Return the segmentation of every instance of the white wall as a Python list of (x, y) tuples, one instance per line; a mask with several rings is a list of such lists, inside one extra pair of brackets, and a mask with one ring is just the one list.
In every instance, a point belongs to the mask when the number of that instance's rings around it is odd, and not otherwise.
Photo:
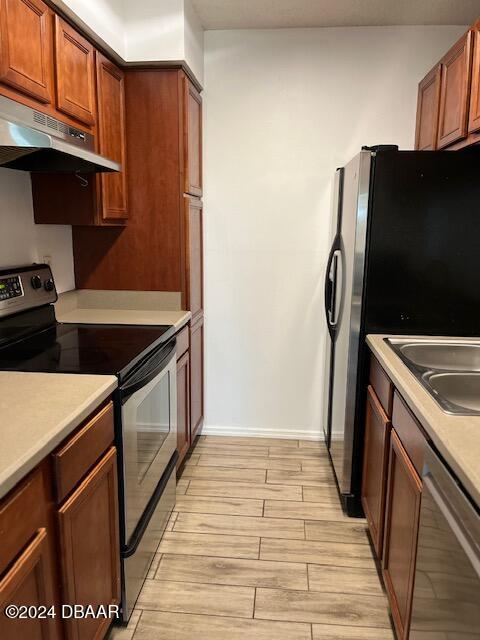
[(184, 58), (187, 63), (200, 83), (203, 84), (204, 80), (204, 32), (203, 27), (193, 7), (191, 0), (184, 0)]
[(126, 41), (126, 54), (125, 59), (130, 61), (179, 60), (183, 58), (184, 50), (184, 21), (183, 0), (143, 0), (135, 2), (125, 2), (124, 24)]
[(206, 432), (319, 437), (321, 432), (324, 323), (322, 297), (330, 212), (331, 182), (335, 168), (353, 157), (363, 144), (393, 143), (411, 149), (414, 138), (417, 82), (463, 31), (461, 27), (382, 27), (285, 30), (217, 31), (205, 32), (205, 186)]
[(64, 11), (82, 28), (93, 31), (106, 45), (127, 61), (185, 61), (189, 66), (200, 83), (204, 81), (203, 29), (190, 0), (131, 0), (53, 0), (54, 4)]
[(126, 2), (124, 16), (125, 40), (125, 60), (130, 61), (174, 61), (185, 60), (200, 83), (204, 81), (203, 30), (190, 0), (164, 0), (160, 3), (156, 0), (137, 0), (137, 2)]
[(43, 225), (34, 225), (33, 214), (30, 173), (0, 168), (0, 268), (40, 261), (47, 255), (52, 257), (52, 268), (58, 291), (62, 292), (74, 288), (74, 275), (71, 226)]
[(124, 16), (124, 6), (127, 0), (53, 0), (53, 3), (73, 18), (82, 26), (86, 26), (93, 30), (104, 42), (109, 47), (125, 59), (125, 39)]

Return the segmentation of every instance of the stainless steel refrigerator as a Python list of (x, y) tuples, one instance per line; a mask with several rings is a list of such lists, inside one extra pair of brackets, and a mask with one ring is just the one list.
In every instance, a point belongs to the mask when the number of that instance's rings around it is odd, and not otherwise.
[(328, 333), (326, 350), (323, 429), (342, 500), (349, 515), (362, 515), (360, 506), (365, 396), (368, 377), (368, 350), (364, 342), (368, 333), (384, 333), (414, 335), (480, 335), (480, 290), (477, 265), (480, 254), (480, 153), (476, 150), (453, 152), (400, 151), (392, 146), (365, 148), (345, 166), (335, 172), (332, 236), (325, 278), (325, 311)]

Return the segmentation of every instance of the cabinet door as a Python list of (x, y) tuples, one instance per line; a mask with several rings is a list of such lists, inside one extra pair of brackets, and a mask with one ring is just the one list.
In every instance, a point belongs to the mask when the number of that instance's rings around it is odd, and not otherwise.
[(201, 199), (185, 196), (184, 201), (185, 205), (186, 249), (186, 308), (191, 311), (193, 322), (203, 309), (203, 207)]
[(422, 485), (419, 477), (394, 429), (392, 429), (390, 443), (389, 476), (388, 481), (383, 562), (383, 575), (398, 639), (403, 640), (408, 639), (414, 581), (419, 519)]
[(103, 173), (99, 177), (101, 185), (102, 218), (107, 221), (127, 218), (127, 189), (125, 168), (126, 162), (126, 139), (125, 106), (124, 75), (122, 71), (97, 51), (96, 58), (96, 69), (98, 104), (98, 133), (99, 153), (121, 164), (123, 170), (118, 173), (107, 174)]
[(362, 487), (362, 503), (368, 523), (372, 539), (377, 555), (381, 557), (383, 537), (383, 528), (385, 512), (385, 503), (389, 442), (391, 424), (371, 386), (369, 386), (367, 393), (363, 470)]
[(193, 195), (198, 196), (202, 196), (202, 99), (199, 93), (187, 78), (183, 75), (184, 89), (184, 177), (185, 181), (184, 192)]
[(54, 603), (53, 596), (53, 570), (49, 561), (49, 556), (47, 546), (47, 533), (45, 528), (41, 528), (6, 574), (0, 581), (0, 637), (4, 640), (19, 640), (24, 638), (30, 640), (54, 640), (59, 637), (57, 626), (52, 618), (40, 619), (8, 619), (4, 612), (5, 606), (12, 604), (18, 606), (22, 605), (51, 607)]
[(472, 79), (470, 101), (469, 124), (469, 132), (474, 132), (480, 130), (480, 21), (474, 27), (472, 36), (474, 40), (473, 49)]
[(437, 137), (437, 148), (443, 148), (467, 136), (469, 96), (471, 75), (471, 34), (470, 30), (466, 35), (459, 40), (446, 55), (441, 62), (440, 105), (439, 123)]
[(58, 16), (55, 16), (55, 48), (57, 109), (81, 122), (91, 126), (95, 121), (95, 72), (94, 49), (92, 45), (69, 25)]
[(0, 81), (43, 103), (50, 103), (52, 99), (53, 57), (52, 24), (52, 14), (46, 5), (40, 0), (1, 0), (0, 7), (1, 12), (0, 17)]
[(191, 442), (193, 443), (195, 437), (203, 424), (204, 404), (204, 336), (203, 317), (202, 317), (190, 328), (190, 408)]
[(178, 468), (180, 466), (190, 446), (190, 371), (189, 354), (188, 351), (177, 361), (177, 448), (179, 455)]
[(417, 114), (416, 129), (415, 148), (419, 150), (436, 150), (437, 142), (438, 119), (439, 113), (440, 91), (440, 73), (441, 69), (440, 65), (431, 70), (424, 79), (419, 83), (417, 105)]
[[(59, 510), (59, 522), (63, 595), (65, 604), (100, 605), (119, 604), (120, 585), (117, 479), (116, 462), (116, 451), (113, 446)], [(85, 620), (75, 619), (66, 620), (68, 639), (89, 640), (102, 637), (112, 620), (90, 618)]]

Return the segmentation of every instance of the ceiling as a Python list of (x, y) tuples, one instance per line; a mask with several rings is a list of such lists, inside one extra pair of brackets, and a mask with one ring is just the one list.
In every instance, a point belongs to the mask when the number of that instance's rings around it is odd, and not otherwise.
[(470, 25), (480, 16), (480, 0), (191, 0), (205, 29), (280, 28), (305, 27), (370, 26), (399, 25)]

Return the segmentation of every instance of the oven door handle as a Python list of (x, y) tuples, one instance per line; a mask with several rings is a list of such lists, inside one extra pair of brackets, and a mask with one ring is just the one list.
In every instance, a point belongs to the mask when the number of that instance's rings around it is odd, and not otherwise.
[(130, 539), (130, 543), (122, 548), (121, 554), (123, 558), (127, 558), (133, 555), (136, 551), (155, 511), (159, 501), (163, 494), (165, 488), (172, 474), (176, 472), (175, 468), (178, 458), (178, 451), (175, 451), (168, 465), (147, 506)]
[(139, 369), (126, 384), (122, 385), (119, 390), (122, 404), (137, 391), (145, 386), (155, 378), (165, 367), (170, 360), (176, 348), (176, 339), (172, 339), (168, 344), (163, 347), (153, 356), (148, 359), (144, 366)]

